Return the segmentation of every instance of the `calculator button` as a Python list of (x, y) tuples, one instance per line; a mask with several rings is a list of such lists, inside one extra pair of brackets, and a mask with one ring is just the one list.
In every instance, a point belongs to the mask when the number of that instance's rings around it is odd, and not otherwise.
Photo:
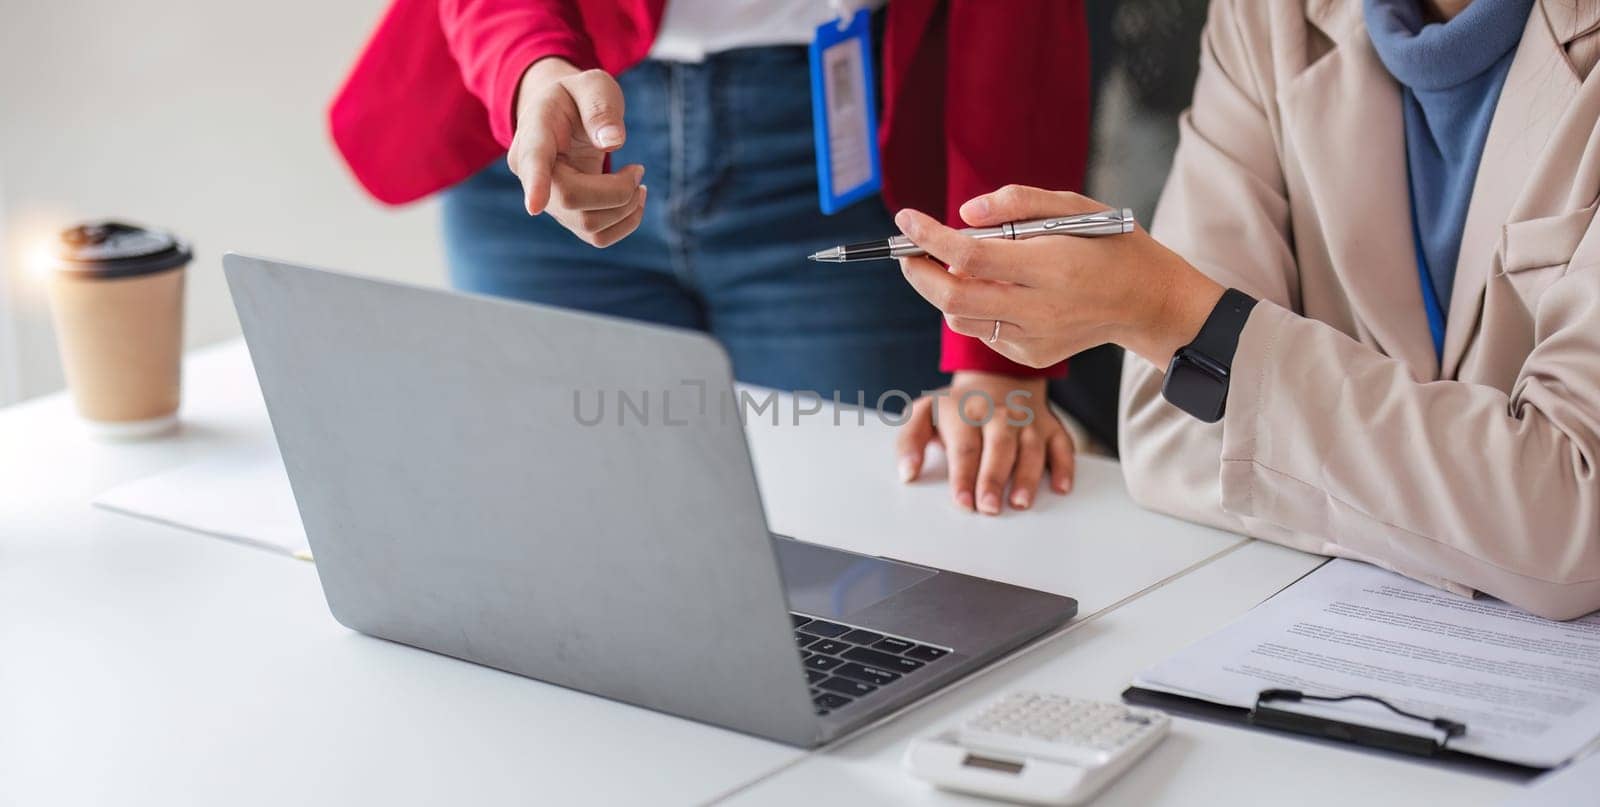
[(959, 734), (961, 743), (993, 752), (1060, 760), (1083, 766), (1106, 765), (1118, 754), (1127, 753), (1164, 725), (1158, 723), (1161, 717), (1136, 714), (1120, 704), (1103, 704), (1079, 701), (1063, 696), (1026, 692), (1009, 694), (962, 725)]

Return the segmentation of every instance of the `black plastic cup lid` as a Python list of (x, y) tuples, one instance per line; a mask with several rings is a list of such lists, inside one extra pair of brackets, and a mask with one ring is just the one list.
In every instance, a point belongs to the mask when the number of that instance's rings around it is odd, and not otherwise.
[(190, 247), (170, 233), (115, 221), (100, 221), (83, 224), (63, 231), (59, 248), (60, 270), (67, 273), (104, 278), (130, 277), (168, 270), (187, 264), (192, 258)]

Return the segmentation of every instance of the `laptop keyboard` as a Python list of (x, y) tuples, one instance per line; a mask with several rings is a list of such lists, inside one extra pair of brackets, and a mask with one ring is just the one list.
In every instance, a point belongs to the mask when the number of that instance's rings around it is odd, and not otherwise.
[(950, 649), (832, 621), (792, 612), (791, 617), (810, 692), (818, 715), (826, 715), (924, 668), (949, 654)]

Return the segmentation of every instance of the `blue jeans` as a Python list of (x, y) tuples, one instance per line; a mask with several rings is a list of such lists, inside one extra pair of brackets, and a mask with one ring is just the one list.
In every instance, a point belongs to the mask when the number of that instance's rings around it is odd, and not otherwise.
[(612, 156), (613, 165), (644, 164), (650, 193), (643, 222), (633, 234), (603, 251), (585, 244), (548, 216), (528, 217), (519, 182), (500, 161), (444, 193), (443, 230), (452, 283), (462, 289), (704, 331), (715, 336), (730, 354), (736, 376), (742, 381), (783, 389), (805, 389), (854, 401), (859, 390), (871, 406), (886, 389), (916, 394), (948, 382), (938, 369), (940, 315), (909, 288), (895, 263), (811, 264), (805, 256), (830, 245), (885, 237), (897, 231), (879, 199), (866, 199), (831, 217), (818, 212), (806, 50), (797, 46), (725, 51), (698, 65), (647, 61), (618, 77), (626, 98), (627, 144)]

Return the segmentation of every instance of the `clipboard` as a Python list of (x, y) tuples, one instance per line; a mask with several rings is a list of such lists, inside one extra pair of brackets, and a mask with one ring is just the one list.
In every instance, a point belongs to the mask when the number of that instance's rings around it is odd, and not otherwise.
[[(1125, 703), (1158, 709), (1171, 714), (1209, 722), (1257, 730), (1297, 740), (1356, 747), (1375, 753), (1382, 753), (1477, 773), (1487, 773), (1524, 783), (1544, 773), (1547, 769), (1503, 761), (1438, 746), (1436, 741), (1424, 735), (1416, 735), (1308, 716), (1296, 726), (1276, 722), (1266, 723), (1251, 719), (1254, 710), (1130, 685), (1120, 696)], [(1436, 747), (1430, 753), (1422, 750), (1427, 743)]]
[[(1536, 617), (1494, 600), (1468, 602), (1381, 568), (1351, 560), (1330, 560), (1292, 582), (1231, 622), (1138, 674), (1123, 694), (1124, 701), (1214, 723), (1238, 725), (1326, 745), (1333, 743), (1521, 782), (1600, 746), (1600, 696), (1577, 683), (1523, 675), (1521, 665), (1567, 665), (1569, 643), (1600, 653), (1600, 612), (1581, 619), (1581, 629)], [(1562, 694), (1564, 707), (1525, 714), (1499, 708), (1501, 689), (1513, 695)], [(1521, 715), (1535, 723), (1509, 726), (1502, 719)], [(1362, 709), (1346, 712), (1343, 702), (1365, 703)], [(1600, 665), (1583, 663), (1585, 674), (1600, 672)], [(1459, 692), (1459, 684), (1491, 688)]]
[[(1549, 769), (1498, 760), (1440, 746), (1433, 738), (1418, 734), (1410, 734), (1299, 714), (1300, 720), (1263, 722), (1252, 719), (1256, 710), (1130, 685), (1120, 695), (1125, 703), (1153, 708), (1178, 716), (1274, 734), (1299, 741), (1359, 748), (1366, 751), (1399, 756), (1464, 771), (1492, 774), (1524, 783), (1545, 773)], [(1328, 564), (1326, 560), (1274, 591), (1263, 603), (1279, 595)]]

